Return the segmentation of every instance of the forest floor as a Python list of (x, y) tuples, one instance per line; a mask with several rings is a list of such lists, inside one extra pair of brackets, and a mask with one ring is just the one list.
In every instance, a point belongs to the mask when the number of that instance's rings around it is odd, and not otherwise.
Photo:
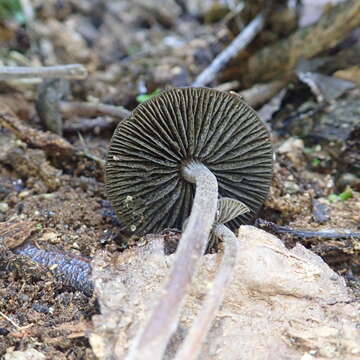
[[(65, 105), (59, 109), (54, 126), (58, 134), (47, 132), (51, 127), (41, 120), (36, 105), (40, 98), (39, 79), (0, 81), (0, 357), (14, 350), (24, 351), (30, 346), (49, 359), (96, 359), (87, 336), (92, 327), (92, 316), (100, 312), (96, 297), (87, 295), (70, 287), (45, 267), (15, 253), (11, 249), (30, 240), (39, 247), (73, 254), (82, 258), (92, 258), (100, 251), (114, 254), (122, 252), (130, 246), (142, 246), (148, 239), (129, 245), (127, 236), (106, 198), (104, 190), (104, 162), (111, 137), (119, 118), (101, 113), (83, 114), (77, 106), (67, 111), (65, 104), (84, 103), (108, 104), (121, 111), (121, 107), (131, 110), (153, 93), (166, 88), (191, 85), (199, 73), (226, 47), (245, 24), (261, 10), (261, 1), (246, 2), (245, 10), (239, 12), (226, 6), (211, 5), (212, 1), (180, 7), (187, 1), (162, 2), (122, 1), (32, 1), (34, 15), (22, 14), (25, 18), (20, 22), (13, 18), (3, 19), (0, 26), (0, 60), (3, 65), (46, 65), (76, 63), (83, 64), (90, 74), (83, 80), (64, 80), (56, 84), (58, 101)], [(313, 56), (304, 59), (306, 71), (294, 66), (290, 71), (284, 64), (283, 77), (267, 75), (262, 78), (244, 76), (239, 69), (262, 48), (275, 44), (308, 23), (319, 21), (303, 11), (299, 25), (299, 14), (282, 1), (274, 1), (278, 13), (276, 22), (270, 21), (250, 45), (226, 66), (208, 86), (239, 93), (255, 107), (271, 132), (275, 154), (273, 181), (268, 198), (258, 217), (277, 224), (267, 229), (277, 235), (291, 249), (297, 242), (322, 257), (329, 266), (345, 279), (359, 305), (360, 301), (360, 255), (359, 236), (330, 238), (279, 233), (276, 226), (286, 226), (292, 229), (318, 231), (331, 229), (337, 232), (360, 233), (360, 70), (354, 59), (360, 59), (359, 28), (351, 28), (334, 44), (330, 43)], [(168, 230), (166, 236), (178, 238), (178, 232)], [(319, 9), (307, 9), (312, 15), (323, 12)], [(264, 95), (261, 88), (266, 81), (267, 86)], [(332, 81), (330, 86), (322, 86), (327, 81)]]

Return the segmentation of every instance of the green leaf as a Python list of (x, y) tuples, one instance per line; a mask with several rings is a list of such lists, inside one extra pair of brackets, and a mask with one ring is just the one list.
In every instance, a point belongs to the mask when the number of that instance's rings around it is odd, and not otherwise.
[(330, 202), (335, 202), (340, 200), (338, 195), (334, 194), (330, 194), (327, 198)]
[(333, 202), (338, 201), (345, 201), (349, 199), (350, 197), (351, 199), (353, 195), (352, 193), (352, 189), (349, 187), (345, 189), (345, 191), (339, 194), (332, 194), (327, 197), (329, 201)]
[(316, 158), (311, 161), (313, 167), (316, 167), (320, 165), (321, 161), (319, 158)]
[(141, 94), (136, 97), (136, 100), (140, 103), (142, 103), (148, 100), (154, 96), (159, 94), (161, 91), (160, 87), (159, 89), (158, 87), (156, 90), (149, 94)]
[(345, 201), (349, 199), (350, 198), (352, 198), (352, 192), (351, 188), (346, 189), (344, 192), (343, 192), (338, 195), (338, 196), (341, 201)]

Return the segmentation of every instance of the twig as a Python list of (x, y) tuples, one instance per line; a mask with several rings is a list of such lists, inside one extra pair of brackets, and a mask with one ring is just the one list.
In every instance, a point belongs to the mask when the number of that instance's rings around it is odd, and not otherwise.
[(176, 355), (175, 360), (196, 360), (201, 350), (201, 346), (205, 339), (214, 318), (215, 318), (217, 310), (222, 302), (225, 295), (225, 291), (229, 282), (230, 282), (234, 267), (236, 263), (237, 249), (237, 239), (232, 231), (222, 224), (217, 224), (214, 229), (215, 235), (224, 241), (224, 252), (219, 271), (202, 307), (198, 316), (194, 321), (193, 325), (190, 329), (188, 334), (182, 346)]
[(250, 88), (240, 91), (238, 94), (243, 97), (248, 104), (253, 107), (256, 108), (262, 105), (268, 101), (272, 98), (283, 89), (287, 85), (288, 81), (286, 80), (276, 80), (268, 83), (262, 84), (256, 84)]
[(298, 229), (294, 229), (287, 226), (280, 226), (274, 223), (261, 219), (257, 219), (256, 224), (259, 228), (264, 228), (276, 233), (281, 233), (288, 234), (303, 238), (326, 238), (330, 239), (349, 238), (353, 238), (360, 239), (360, 232), (353, 232), (345, 230), (338, 230), (332, 229), (316, 231), (310, 230)]
[(233, 58), (250, 43), (257, 34), (261, 31), (264, 26), (265, 22), (265, 12), (262, 12), (251, 21), (237, 36), (228, 47), (224, 49), (202, 73), (198, 76), (192, 86), (204, 86), (211, 82), (219, 71), (224, 68), (227, 63)]
[(71, 64), (67, 65), (46, 66), (42, 67), (30, 67), (4, 66), (0, 67), (0, 80), (8, 80), (28, 78), (53, 78), (76, 79), (83, 79), (87, 77), (87, 70), (83, 65), (79, 64)]
[(131, 115), (130, 111), (121, 106), (116, 106), (105, 104), (100, 103), (92, 104), (94, 103), (76, 102), (67, 102), (63, 101), (59, 103), (61, 111), (65, 117), (72, 117), (76, 115), (88, 117), (92, 117), (104, 115), (107, 115), (121, 119), (127, 118)]
[(97, 117), (99, 118), (91, 119), (81, 119), (78, 121), (71, 124), (65, 125), (63, 131), (66, 133), (89, 132), (94, 131), (94, 129), (96, 133), (99, 131), (113, 130), (116, 126), (118, 122), (106, 119), (107, 118)]
[(21, 329), (14, 321), (2, 312), (0, 310), (0, 316), (4, 317), (4, 318), (12, 324), (17, 330)]
[(82, 155), (86, 157), (91, 160), (95, 161), (101, 168), (104, 168), (106, 163), (105, 160), (102, 159), (92, 154), (88, 149), (88, 147), (84, 139), (80, 133), (78, 133), (78, 136), (83, 149)]

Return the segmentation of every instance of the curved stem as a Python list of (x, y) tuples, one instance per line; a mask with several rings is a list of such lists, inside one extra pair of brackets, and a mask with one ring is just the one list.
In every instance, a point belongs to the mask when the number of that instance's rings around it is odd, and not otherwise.
[(169, 279), (165, 287), (164, 293), (159, 302), (154, 309), (148, 323), (135, 339), (126, 360), (145, 359), (150, 359), (154, 360), (161, 359), (165, 351), (168, 342), (171, 336), (177, 328), (181, 307), (186, 294), (186, 290), (191, 281), (196, 269), (198, 263), (205, 250), (212, 225), (214, 221), (217, 205), (218, 189), (216, 177), (203, 165), (195, 162), (191, 162), (183, 168), (183, 175), (185, 179), (196, 184), (196, 189), (194, 201), (188, 223), (179, 243), (174, 264), (171, 271)]
[(201, 346), (205, 340), (213, 320), (214, 320), (217, 310), (222, 302), (225, 294), (225, 291), (231, 279), (231, 276), (236, 263), (237, 249), (237, 239), (232, 231), (222, 224), (215, 225), (214, 231), (215, 235), (224, 241), (224, 252), (219, 271), (206, 298), (198, 316), (194, 321), (194, 325), (190, 329), (186, 338), (180, 349), (176, 355), (175, 360), (193, 360), (197, 358), (201, 350)]

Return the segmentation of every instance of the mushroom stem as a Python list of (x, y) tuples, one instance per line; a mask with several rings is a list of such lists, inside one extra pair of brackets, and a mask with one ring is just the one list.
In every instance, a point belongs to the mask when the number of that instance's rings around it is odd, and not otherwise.
[(218, 187), (216, 178), (207, 167), (200, 163), (195, 162), (191, 162), (183, 168), (182, 173), (185, 179), (196, 184), (196, 190), (191, 213), (187, 225), (179, 243), (174, 263), (163, 295), (153, 311), (148, 323), (135, 339), (126, 360), (149, 359), (155, 360), (161, 359), (165, 351), (167, 343), (177, 327), (181, 308), (186, 293), (186, 289), (190, 283), (195, 272), (198, 263), (205, 250), (209, 236), (210, 231), (213, 224), (217, 207)]
[(192, 360), (197, 359), (200, 352), (202, 343), (205, 341), (207, 334), (214, 319), (217, 311), (223, 300), (225, 293), (225, 291), (231, 279), (231, 276), (236, 263), (237, 249), (237, 239), (233, 232), (224, 225), (222, 224), (217, 224), (213, 229), (215, 236), (224, 241), (224, 252), (218, 273), (209, 291), (199, 314), (196, 319), (179, 351), (176, 355), (175, 360)]

